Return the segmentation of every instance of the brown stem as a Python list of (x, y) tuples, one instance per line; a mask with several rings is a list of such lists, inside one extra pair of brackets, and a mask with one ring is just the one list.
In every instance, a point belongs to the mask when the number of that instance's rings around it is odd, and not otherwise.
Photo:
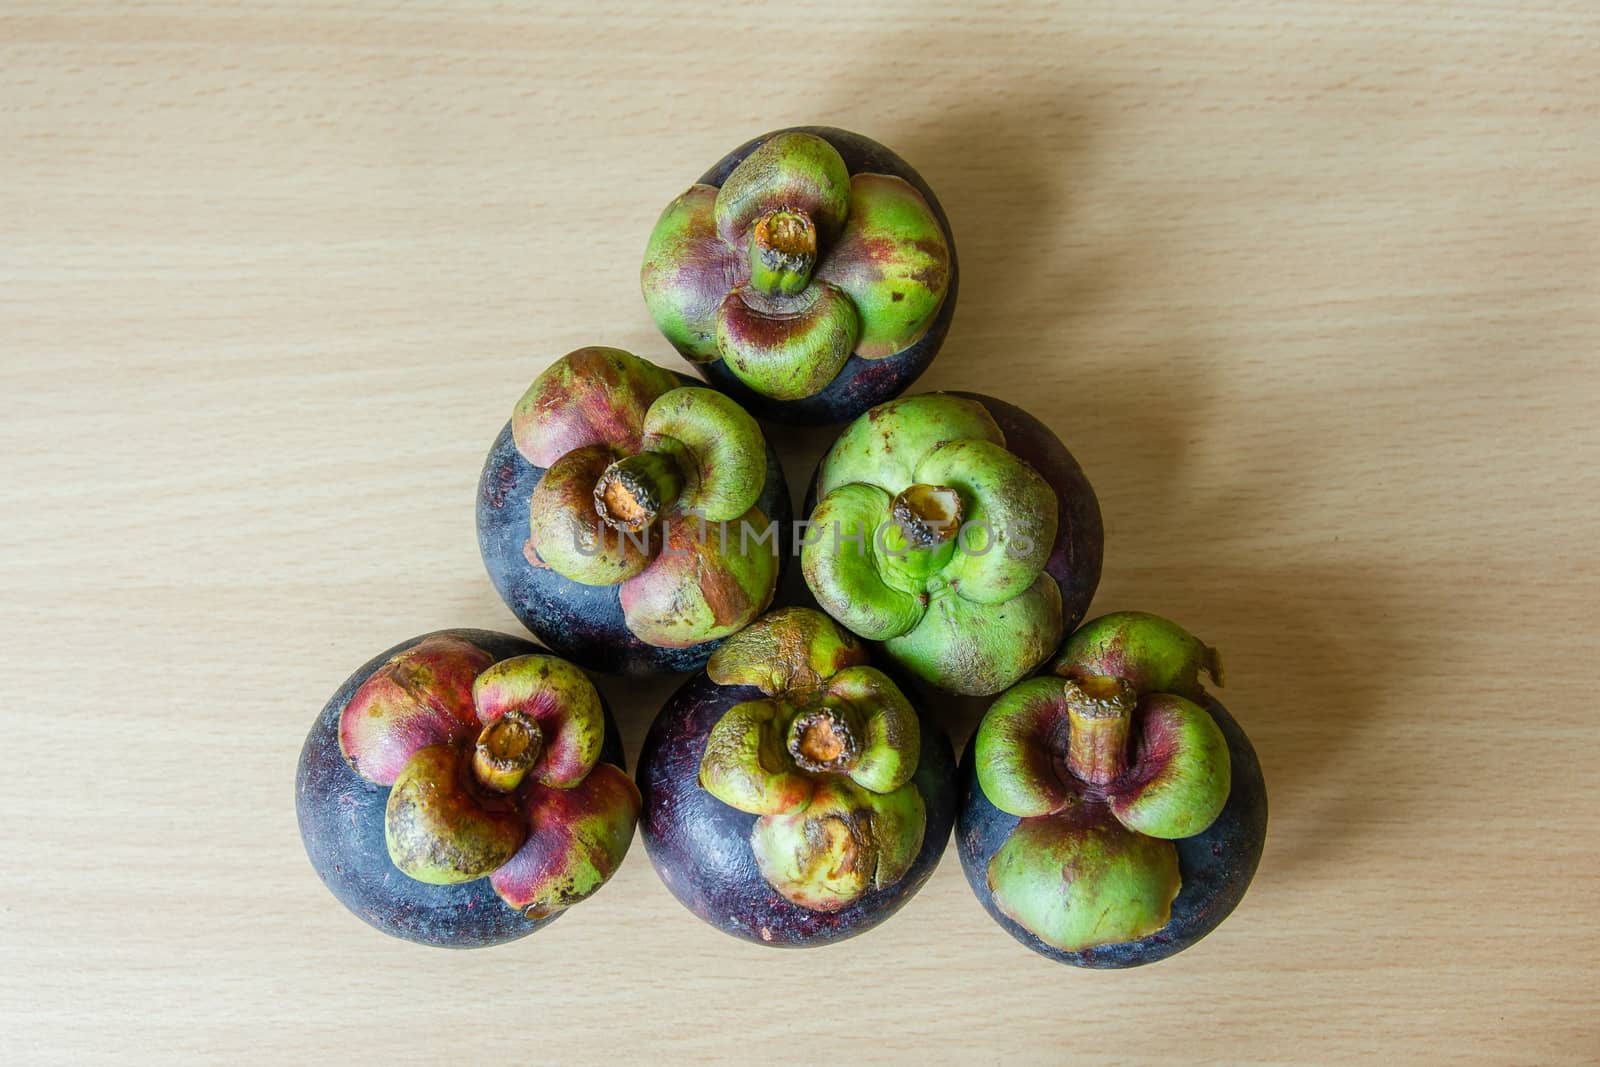
[(672, 456), (656, 452), (643, 452), (611, 464), (602, 474), (594, 489), (595, 508), (600, 518), (615, 529), (635, 532), (649, 526), (661, 512), (675, 501), (684, 486), (682, 473)]
[(1069, 772), (1084, 782), (1101, 785), (1111, 782), (1126, 771), (1133, 711), (1136, 705), (1136, 693), (1125, 680), (1107, 676), (1091, 675), (1076, 679), (1066, 679), (1064, 685), (1070, 728), (1067, 762)]
[(472, 767), (478, 783), (492, 792), (509, 793), (516, 789), (542, 752), (542, 733), (537, 723), (522, 712), (510, 711), (481, 730), (474, 749)]
[(853, 766), (859, 754), (860, 744), (857, 730), (849, 715), (840, 707), (823, 705), (800, 713), (791, 724), (787, 741), (788, 751), (800, 768), (813, 773), (844, 772)]
[(900, 527), (909, 546), (915, 549), (930, 548), (951, 540), (959, 531), (965, 514), (961, 496), (952, 488), (918, 483), (907, 487), (896, 496), (891, 505), (891, 517)]

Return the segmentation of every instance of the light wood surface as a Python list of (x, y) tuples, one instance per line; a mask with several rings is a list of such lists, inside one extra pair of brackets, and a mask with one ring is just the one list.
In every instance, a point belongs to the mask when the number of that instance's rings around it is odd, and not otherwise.
[[(1595, 672), (1600, 439), (1600, 11), (1591, 0), (1395, 3), (818, 3), (780, 8), (437, 3), (96, 4), (0, 2), (0, 360), (6, 779), (0, 791), (0, 1061), (477, 1062), (707, 1061), (976, 1063), (1593, 1061), (1600, 1053)], [(756, 132), (796, 122), (841, 124), (888, 142), (921, 170), (945, 203), (962, 251), (963, 290), (947, 348), (918, 388), (977, 388), (1029, 406), (1066, 439), (1098, 488), (1109, 536), (1098, 609), (1145, 607), (1185, 621), (1228, 655), (1230, 707), (1255, 740), (1272, 791), (1272, 827), (1258, 878), (1237, 914), (1197, 948), (1150, 969), (1097, 974), (1055, 966), (1019, 947), (980, 911), (950, 851), (928, 887), (891, 923), (832, 949), (787, 954), (737, 942), (694, 920), (659, 884), (640, 845), (601, 895), (535, 938), (477, 954), (431, 951), (382, 937), (343, 911), (309, 869), (296, 831), (291, 782), (304, 733), (328, 694), (367, 656), (412, 634), (452, 625), (518, 630), (481, 572), (471, 510), (481, 456), (524, 387), (549, 360), (582, 343), (608, 343), (678, 366), (639, 299), (637, 261), (659, 208), (723, 152)], [(630, 760), (671, 681), (602, 683), (619, 709)], [(780, 436), (792, 479), (804, 480), (828, 435)], [(977, 714), (962, 706), (949, 723), (959, 745)]]

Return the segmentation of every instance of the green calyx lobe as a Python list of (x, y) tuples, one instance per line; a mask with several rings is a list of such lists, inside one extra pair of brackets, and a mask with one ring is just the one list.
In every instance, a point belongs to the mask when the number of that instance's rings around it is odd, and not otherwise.
[(819, 504), (812, 516), (812, 534), (802, 546), (802, 567), (811, 590), (825, 610), (861, 636), (882, 642), (899, 663), (934, 685), (960, 693), (986, 695), (1001, 691), (1038, 666), (1058, 644), (1062, 630), (1060, 590), (1044, 569), (1057, 537), (1058, 509), (1054, 491), (1034, 469), (1006, 449), (1003, 434), (980, 402), (932, 393), (882, 404), (851, 424), (825, 457), (819, 472)]
[(853, 353), (864, 359), (882, 359), (914, 345), (931, 327), (948, 289), (951, 253), (942, 227), (921, 193), (898, 176), (851, 173), (828, 140), (808, 133), (787, 131), (767, 139), (734, 168), (720, 188), (696, 184), (661, 214), (647, 246), (640, 277), (645, 300), (660, 330), (686, 358), (700, 362), (720, 358), (750, 389), (782, 401), (813, 396), (826, 387)]
[(916, 482), (915, 471), (921, 461), (943, 443), (954, 440), (983, 440), (1004, 446), (1004, 435), (984, 406), (977, 401), (947, 394), (934, 393), (896, 399), (877, 406), (850, 424), (825, 454), (819, 473), (819, 495), (824, 497), (839, 487), (852, 482), (879, 486), (893, 496)]
[(725, 244), (715, 229), (714, 206), (718, 189), (698, 183), (670, 203), (659, 217), (647, 243), (640, 273), (641, 290), (648, 309), (662, 335), (687, 359), (698, 364), (720, 358), (715, 336), (715, 311), (742, 269), (735, 252)]
[(603, 518), (595, 501), (613, 464), (613, 450), (607, 445), (593, 445), (571, 451), (557, 459), (537, 484), (529, 502), (529, 555), (572, 581), (588, 585), (614, 585), (634, 576), (650, 565), (658, 550), (657, 539), (647, 526), (625, 531)]
[(881, 488), (863, 483), (849, 483), (822, 497), (810, 520), (811, 528), (801, 547), (801, 565), (806, 582), (824, 609), (848, 629), (868, 640), (885, 640), (910, 631), (926, 610), (915, 581), (890, 581), (874, 539), (887, 519), (893, 498)]
[(890, 679), (866, 664), (859, 643), (824, 616), (809, 609), (787, 609), (768, 615), (728, 641), (708, 663), (708, 675), (720, 685), (756, 685), (767, 697), (737, 704), (725, 713), (709, 733), (700, 766), (700, 784), (725, 804), (759, 816), (749, 840), (760, 871), (775, 891), (799, 906), (826, 912), (845, 906), (870, 890), (890, 886), (903, 877), (920, 850), (926, 820), (922, 799), (912, 780), (920, 758), (920, 724), (914, 709)]
[(525, 836), (521, 822), (512, 808), (491, 806), (468, 784), (465, 754), (454, 746), (440, 745), (423, 748), (412, 757), (392, 787), (386, 807), (385, 826), (388, 851), (397, 868), (411, 878), (430, 884), (452, 884), (482, 878), (509, 860), (521, 845)]
[(1137, 834), (1086, 807), (1067, 815), (1023, 820), (991, 859), (988, 884), (999, 909), (1051, 947), (1070, 952), (1142, 938), (1158, 931), (1169, 922), (1171, 905), (1181, 886), (1176, 850), (1169, 843)]
[(948, 566), (957, 548), (956, 540), (965, 516), (965, 506), (959, 493), (946, 486), (933, 486), (919, 483), (908, 487), (893, 498), (889, 505), (888, 524), (880, 528), (875, 546), (878, 569), (886, 583), (910, 593), (919, 594), (926, 592), (930, 579)]
[(723, 642), (711, 657), (706, 667), (709, 678), (720, 686), (753, 685), (770, 696), (784, 691), (814, 687), (847, 667), (867, 663), (867, 656), (860, 642), (821, 613), (808, 608), (791, 607), (774, 610)]
[[(1165, 925), (1179, 886), (1177, 854), (1170, 842), (1206, 831), (1222, 811), (1232, 787), (1227, 742), (1203, 700), (1194, 672), (1214, 659), (1214, 653), (1165, 619), (1128, 615), (1093, 621), (1066, 643), (1077, 651), (1069, 676), (1032, 678), (1010, 689), (992, 704), (973, 741), (977, 780), (991, 804), (1023, 820), (990, 862), (989, 885), (1001, 910), (1051, 946), (1068, 952), (1144, 937)], [(1144, 688), (1152, 679), (1188, 687), (1195, 698)]]
[(930, 592), (927, 607), (911, 630), (885, 641), (885, 649), (901, 665), (931, 685), (964, 695), (983, 696), (998, 692), (1029, 673), (1048, 657), (1064, 628), (1060, 587), (1047, 573), (1040, 573), (1028, 590), (996, 606), (968, 598), (950, 586)]
[(755, 505), (766, 480), (766, 442), (757, 422), (732, 399), (711, 389), (685, 386), (665, 394), (652, 404), (644, 419), (642, 448), (671, 457), (684, 482), (676, 500), (680, 511), (714, 522), (736, 519)]
[(798, 814), (769, 816), (759, 819), (751, 832), (751, 849), (764, 879), (787, 900), (808, 910), (827, 912), (849, 906), (869, 891), (893, 887), (909, 871), (921, 849), (927, 816), (921, 794), (910, 784), (890, 794), (875, 794), (846, 779), (832, 778), (819, 785), (808, 807)]
[(1127, 611), (1111, 613), (1083, 623), (1067, 640), (1050, 666), (1057, 675), (1112, 674), (1126, 679), (1139, 693), (1168, 692), (1198, 700), (1203, 693), (1200, 674), (1208, 675), (1216, 686), (1224, 685), (1221, 655), (1175, 623), (1159, 616), (1144, 612)]
[(918, 480), (946, 484), (967, 501), (967, 534), (943, 573), (966, 599), (997, 606), (1025, 593), (1043, 571), (1057, 535), (1058, 520), (1055, 493), (1035, 470), (997, 444), (978, 440), (958, 440), (939, 445), (917, 467)]
[(765, 293), (753, 284), (732, 290), (716, 312), (716, 339), (724, 361), (739, 379), (756, 391), (776, 399), (793, 400), (817, 394), (834, 378), (850, 356), (861, 326), (854, 305), (834, 286), (824, 283), (808, 287), (791, 296)]
[(725, 179), (714, 200), (713, 213), (718, 231), (729, 244), (737, 246), (747, 240), (752, 228), (776, 210), (805, 216), (819, 231), (818, 242), (831, 240), (843, 226), (850, 207), (848, 170), (841, 155), (824, 139), (808, 133), (788, 132), (771, 137), (749, 154)]
[(843, 234), (816, 272), (819, 279), (837, 286), (849, 296), (863, 324), (855, 351), (864, 359), (883, 358), (905, 349), (926, 335), (944, 301), (950, 276), (950, 250), (943, 231), (924, 198), (912, 185), (897, 177), (878, 174), (857, 174), (852, 177), (848, 222)]

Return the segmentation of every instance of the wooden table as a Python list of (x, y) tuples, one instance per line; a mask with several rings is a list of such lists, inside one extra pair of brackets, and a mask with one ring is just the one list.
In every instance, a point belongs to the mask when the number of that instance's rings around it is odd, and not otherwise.
[[(425, 3), (106, 4), (12, 0), (0, 6), (0, 447), (4, 457), (5, 767), (0, 876), (0, 1060), (582, 1062), (648, 1059), (799, 1062), (1573, 1062), (1596, 1059), (1600, 880), (1595, 692), (1600, 355), (1600, 12), (1591, 0), (1377, 3), (815, 4), (785, 8)], [(1229, 656), (1228, 703), (1255, 739), (1272, 790), (1272, 828), (1258, 879), (1235, 916), (1195, 949), (1150, 969), (1099, 974), (1055, 966), (1017, 946), (980, 911), (951, 851), (924, 892), (883, 928), (825, 951), (782, 954), (720, 936), (679, 907), (636, 849), (603, 894), (534, 939), (479, 953), (434, 952), (382, 937), (343, 911), (308, 868), (296, 830), (291, 785), (303, 733), (334, 686), (375, 650), (442, 625), (518, 629), (483, 577), (471, 504), (485, 448), (534, 374), (572, 347), (602, 342), (677, 365), (639, 299), (637, 261), (657, 211), (723, 151), (766, 128), (809, 120), (857, 128), (899, 149), (940, 192), (960, 243), (965, 284), (946, 351), (918, 388), (978, 388), (1027, 405), (1063, 435), (1099, 489), (1109, 541), (1098, 609), (1145, 607), (1190, 624)], [(631, 756), (672, 681), (607, 681)], [(781, 438), (792, 478), (803, 480), (829, 437), (816, 430)], [(978, 710), (949, 715), (959, 745)]]

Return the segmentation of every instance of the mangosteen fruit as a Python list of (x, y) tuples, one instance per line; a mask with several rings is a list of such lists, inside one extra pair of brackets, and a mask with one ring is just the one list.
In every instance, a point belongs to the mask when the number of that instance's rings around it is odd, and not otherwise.
[(598, 889), (614, 873), (629, 848), (640, 808), (639, 792), (627, 774), (615, 724), (600, 694), (579, 669), (523, 640), (480, 630), (445, 630), (415, 638), (380, 654), (352, 674), (327, 703), (306, 737), (297, 772), (297, 812), (303, 841), (312, 865), (335, 897), (356, 915), (386, 934), (429, 945), (462, 948), (499, 944), (534, 932)]
[(650, 237), (641, 270), (641, 285), (649, 311), (664, 336), (712, 382), (757, 415), (791, 423), (822, 424), (843, 422), (904, 391), (931, 363), (948, 331), (957, 295), (957, 260), (949, 224), (932, 190), (903, 159), (870, 138), (831, 127), (795, 127), (763, 135), (735, 149), (665, 208)]
[(954, 823), (954, 756), (947, 738), (932, 720), (915, 708), (892, 678), (870, 665), (862, 644), (815, 609), (785, 608), (770, 613), (726, 641), (666, 704), (648, 733), (640, 758), (639, 783), (644, 798), (643, 837), (653, 864), (670, 891), (694, 914), (726, 933), (758, 943), (791, 947), (823, 945), (859, 934), (885, 920), (917, 892), (939, 862)]
[(1267, 799), (1260, 764), (1246, 735), (1228, 712), (1200, 683), (1202, 673), (1222, 685), (1221, 663), (1215, 651), (1175, 624), (1155, 615), (1122, 611), (1091, 620), (1070, 637), (1052, 664), (1053, 673), (1021, 682), (995, 700), (966, 748), (961, 767), (962, 806), (957, 829), (958, 850), (968, 882), (991, 916), (1020, 942), (1051, 959), (1083, 967), (1124, 968), (1162, 960), (1198, 942), (1238, 906), (1256, 870), (1266, 837)]
[(1091, 601), (1100, 576), (1103, 532), (1097, 499), (1079, 465), (1054, 433), (1027, 412), (993, 398), (971, 393), (932, 393), (894, 400), (875, 407), (849, 425), (820, 462), (808, 499), (809, 525), (800, 536), (801, 567), (808, 586), (823, 610), (860, 637), (881, 643), (886, 657), (928, 685), (965, 695), (995, 695), (1030, 673), (1048, 658)]
[(756, 421), (732, 399), (619, 349), (589, 346), (564, 356), (538, 375), (490, 450), (480, 480), (476, 517), (480, 550), (492, 583), (511, 610), (550, 650), (593, 670), (641, 674), (692, 670), (703, 664), (719, 640), (745, 626), (769, 605), (776, 588), (792, 513), (782, 469)]

